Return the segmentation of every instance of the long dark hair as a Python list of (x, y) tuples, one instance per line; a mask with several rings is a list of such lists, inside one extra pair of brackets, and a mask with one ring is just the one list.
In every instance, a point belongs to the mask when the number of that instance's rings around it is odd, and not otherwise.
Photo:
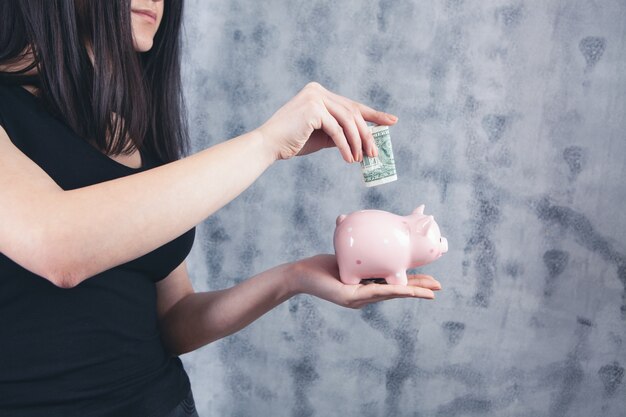
[[(164, 0), (164, 15), (150, 51), (138, 54), (134, 49), (132, 39), (130, 0), (97, 1), (83, 0), (0, 0), (0, 64), (13, 64), (28, 56), (32, 56), (33, 64), (19, 70), (0, 72), (1, 80), (36, 85), (41, 98), (53, 114), (61, 119), (75, 132), (108, 154), (129, 153), (133, 146), (142, 147), (163, 162), (170, 162), (188, 154), (189, 142), (180, 75), (180, 40), (183, 0)], [(88, 54), (88, 44), (94, 52), (92, 59)], [(36, 68), (36, 76), (26, 74)]]

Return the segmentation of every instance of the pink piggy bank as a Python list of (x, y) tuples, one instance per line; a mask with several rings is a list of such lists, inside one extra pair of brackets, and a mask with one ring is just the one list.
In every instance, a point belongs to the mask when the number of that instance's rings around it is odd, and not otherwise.
[(384, 278), (388, 284), (408, 285), (406, 270), (427, 264), (441, 257), (448, 249), (447, 239), (442, 237), (438, 226), (433, 217), (429, 215), (424, 215), (424, 205), (421, 205), (408, 216), (401, 216), (379, 210), (362, 210), (346, 215), (341, 215), (337, 218), (334, 236), (334, 246), (342, 282), (350, 285), (359, 284), (362, 278)]

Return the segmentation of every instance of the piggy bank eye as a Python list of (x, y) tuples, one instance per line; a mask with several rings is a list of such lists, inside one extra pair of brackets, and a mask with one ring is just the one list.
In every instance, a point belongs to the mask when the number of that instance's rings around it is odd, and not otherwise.
[(441, 236), (439, 240), (440, 240), (440, 244), (442, 241)]

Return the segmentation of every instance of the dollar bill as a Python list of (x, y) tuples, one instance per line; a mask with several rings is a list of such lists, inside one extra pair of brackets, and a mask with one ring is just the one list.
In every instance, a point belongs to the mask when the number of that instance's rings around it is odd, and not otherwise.
[(364, 155), (361, 164), (361, 168), (364, 184), (369, 187), (385, 184), (397, 180), (397, 175), (388, 126), (370, 126), (378, 151), (378, 156), (372, 158)]

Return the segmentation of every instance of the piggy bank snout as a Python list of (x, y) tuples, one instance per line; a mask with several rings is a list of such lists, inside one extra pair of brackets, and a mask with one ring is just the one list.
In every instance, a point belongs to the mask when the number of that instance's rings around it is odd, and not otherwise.
[(448, 242), (446, 238), (445, 237), (441, 237), (441, 254), (446, 253), (448, 250)]

